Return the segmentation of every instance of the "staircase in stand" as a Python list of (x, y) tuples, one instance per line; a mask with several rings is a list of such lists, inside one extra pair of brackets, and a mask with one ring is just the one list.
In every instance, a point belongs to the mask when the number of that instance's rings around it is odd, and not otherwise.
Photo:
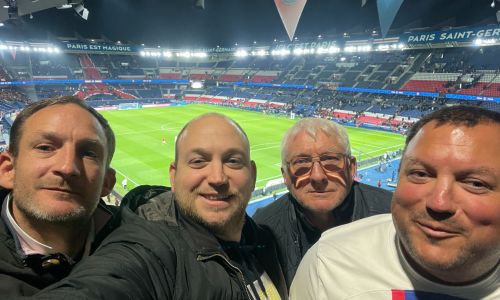
[(91, 59), (87, 54), (83, 54), (79, 56), (80, 65), (81, 64), (85, 80), (93, 80), (99, 82), (81, 84), (79, 90), (75, 95), (76, 96), (82, 99), (84, 99), (92, 95), (101, 94), (113, 94), (117, 96), (122, 99), (136, 99), (137, 97), (131, 94), (122, 91), (99, 81), (103, 79), (98, 69), (94, 64)]

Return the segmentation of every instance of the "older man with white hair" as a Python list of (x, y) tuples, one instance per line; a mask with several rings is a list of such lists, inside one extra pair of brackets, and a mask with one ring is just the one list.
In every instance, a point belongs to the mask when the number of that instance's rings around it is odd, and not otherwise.
[(352, 156), (349, 140), (345, 128), (334, 122), (326, 119), (305, 118), (299, 121), (287, 131), (282, 142), (282, 165), (281, 170), (289, 192), (285, 195), (268, 206), (258, 210), (254, 216), (256, 222), (269, 228), (277, 239), (281, 263), (283, 267), (287, 284), (290, 285), (301, 260), (307, 251), (319, 238), (324, 230), (372, 215), (390, 212), (390, 202), (392, 194), (388, 191), (357, 182), (353, 179), (356, 173), (356, 158)]

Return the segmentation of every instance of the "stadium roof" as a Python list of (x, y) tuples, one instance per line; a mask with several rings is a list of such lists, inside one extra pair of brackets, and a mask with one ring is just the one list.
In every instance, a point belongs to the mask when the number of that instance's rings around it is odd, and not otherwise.
[[(81, 39), (103, 39), (125, 43), (182, 47), (229, 47), (237, 43), (241, 45), (259, 44), (268, 45), (275, 39), (286, 41), (288, 37), (273, 1), (269, 0), (118, 0), (86, 0), (82, 3), (89, 11), (88, 21), (81, 19), (73, 9), (47, 9), (69, 0), (16, 0), (19, 8), (19, 18), (5, 21), (5, 26), (0, 29), (0, 40), (11, 39), (31, 39), (48, 40), (58, 37), (75, 37)], [(492, 24), (497, 23), (495, 14), (500, 7), (500, 0), (405, 0), (402, 5), (391, 28), (395, 34), (414, 28), (437, 28)], [(380, 31), (376, 0), (368, 0), (362, 8), (360, 0), (311, 0), (307, 2), (295, 34), (299, 38), (306, 37), (339, 35), (344, 32), (353, 33)], [(204, 9), (198, 8), (196, 4), (204, 3)], [(0, 11), (0, 21), (6, 8)], [(495, 8), (491, 8), (492, 1), (497, 4)], [(15, 0), (0, 0), (7, 3)]]

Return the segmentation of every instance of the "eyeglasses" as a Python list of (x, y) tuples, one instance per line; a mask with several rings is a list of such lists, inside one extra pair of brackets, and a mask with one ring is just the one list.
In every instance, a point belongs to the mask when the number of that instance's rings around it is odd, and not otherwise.
[(349, 157), (348, 155), (341, 153), (326, 152), (318, 156), (297, 156), (292, 158), (287, 164), (290, 172), (293, 176), (298, 177), (304, 176), (310, 174), (313, 167), (314, 162), (318, 161), (323, 170), (327, 173), (338, 172), (344, 170), (347, 164)]

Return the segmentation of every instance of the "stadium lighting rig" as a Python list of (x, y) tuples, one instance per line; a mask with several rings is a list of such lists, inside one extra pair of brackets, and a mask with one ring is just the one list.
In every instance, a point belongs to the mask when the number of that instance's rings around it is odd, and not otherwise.
[(249, 56), (249, 53), (245, 50), (240, 50), (242, 49), (238, 50), (237, 50), (234, 55), (237, 57), (245, 57)]
[(196, 52), (186, 51), (174, 52), (176, 53), (169, 51), (163, 51), (160, 49), (156, 50), (144, 50), (139, 53), (140, 56), (145, 57), (162, 57), (169, 58), (175, 55), (175, 56), (185, 58), (192, 58), (190, 57), (199, 58), (203, 58), (208, 57), (208, 53), (204, 52)]
[(14, 44), (0, 43), (0, 51), (10, 51), (31, 52), (36, 52), (52, 54), (58, 54), (62, 52), (59, 48), (49, 45), (46, 44), (42, 45), (34, 44), (36, 45), (27, 45), (19, 43), (20, 44)]
[(474, 41), (474, 45), (477, 46), (484, 46), (497, 45), (500, 41), (500, 40), (496, 39), (483, 39), (479, 38), (475, 40)]

